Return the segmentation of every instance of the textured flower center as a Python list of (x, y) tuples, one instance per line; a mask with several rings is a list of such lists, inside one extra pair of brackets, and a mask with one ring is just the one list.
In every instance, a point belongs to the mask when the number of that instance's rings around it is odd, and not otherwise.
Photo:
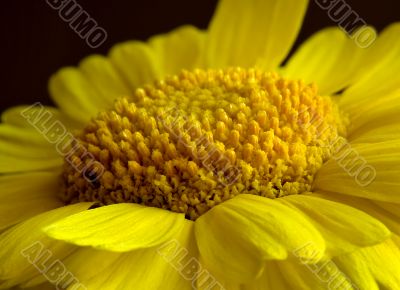
[(337, 108), (330, 97), (318, 95), (316, 86), (285, 79), (274, 73), (268, 73), (254, 69), (231, 68), (224, 70), (205, 70), (186, 71), (137, 90), (134, 96), (117, 100), (113, 109), (99, 114), (76, 137), (81, 146), (68, 159), (76, 163), (89, 164), (95, 159), (105, 169), (91, 181), (68, 162), (65, 162), (63, 177), (64, 190), (61, 197), (66, 204), (82, 201), (96, 201), (101, 205), (128, 202), (161, 208), (185, 214), (188, 219), (194, 220), (214, 206), (240, 194), (253, 194), (271, 198), (276, 198), (310, 191), (315, 174), (332, 153), (331, 144), (335, 138), (345, 133), (344, 125)]

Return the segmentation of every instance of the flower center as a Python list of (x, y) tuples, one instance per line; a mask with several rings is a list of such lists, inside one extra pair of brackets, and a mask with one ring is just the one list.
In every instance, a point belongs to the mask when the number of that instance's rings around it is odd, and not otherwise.
[[(184, 71), (136, 91), (133, 97), (119, 99), (112, 110), (101, 113), (86, 126), (76, 137), (80, 149), (74, 151), (64, 166), (62, 199), (67, 204), (82, 201), (96, 201), (101, 205), (128, 202), (161, 208), (185, 214), (188, 219), (194, 220), (214, 206), (240, 194), (253, 194), (271, 198), (276, 198), (310, 191), (315, 174), (332, 153), (331, 144), (338, 136), (345, 134), (345, 123), (331, 98), (318, 95), (316, 86), (306, 84), (301, 81), (287, 80), (274, 73), (268, 73), (255, 69), (230, 68), (225, 70), (206, 70)], [(93, 170), (91, 179), (77, 171), (74, 164), (93, 164), (93, 158), (102, 169)]]

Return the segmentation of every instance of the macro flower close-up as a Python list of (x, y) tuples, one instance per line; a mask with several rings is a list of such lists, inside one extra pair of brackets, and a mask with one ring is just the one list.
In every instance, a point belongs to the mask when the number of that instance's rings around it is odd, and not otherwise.
[[(115, 44), (107, 55), (93, 54), (84, 58), (78, 65), (61, 68), (49, 78), (48, 89), (55, 106), (39, 103), (9, 108), (0, 116), (0, 289), (88, 289), (189, 290), (372, 289), (400, 290), (400, 23), (393, 23), (378, 32), (352, 11), (338, 23), (317, 32), (293, 49), (310, 2), (303, 0), (220, 0), (207, 30), (185, 25), (143, 41), (135, 40)], [(321, 10), (337, 17), (344, 1), (316, 1)], [(98, 26), (85, 39), (90, 47), (99, 44), (104, 31)], [(56, 9), (66, 9), (59, 1), (46, 1)]]

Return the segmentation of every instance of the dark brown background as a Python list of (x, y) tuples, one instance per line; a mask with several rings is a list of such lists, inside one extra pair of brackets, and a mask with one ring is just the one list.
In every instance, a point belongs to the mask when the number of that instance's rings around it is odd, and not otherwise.
[[(32, 103), (36, 101), (40, 101), (46, 104), (51, 104), (47, 91), (47, 78), (61, 66), (76, 65), (86, 54), (99, 53), (105, 54), (114, 43), (130, 39), (146, 39), (152, 35), (166, 32), (183, 24), (192, 24), (202, 28), (206, 28), (215, 8), (216, 0), (170, 0), (124, 1), (77, 1), (108, 33), (107, 41), (97, 49), (92, 49), (58, 16), (58, 12), (54, 10), (43, 0), (22, 0), (18, 1), (3, 1), (0, 8), (1, 50), (2, 61), (1, 70), (1, 96), (0, 111), (14, 105)], [(400, 0), (392, 0), (369, 1), (361, 0), (347, 0), (346, 2), (369, 24), (381, 29), (390, 23), (400, 20)], [(324, 27), (334, 25), (325, 12), (321, 9), (311, 0), (308, 12), (296, 46), (314, 32)]]

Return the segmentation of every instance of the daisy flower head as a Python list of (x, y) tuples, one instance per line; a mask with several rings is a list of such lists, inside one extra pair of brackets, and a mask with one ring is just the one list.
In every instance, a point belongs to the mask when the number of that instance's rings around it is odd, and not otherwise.
[[(400, 130), (400, 56), (399, 23), (392, 24), (377, 36), (370, 26), (354, 27), (349, 36), (339, 27), (324, 28), (304, 42), (288, 61), (284, 62), (298, 34), (308, 4), (307, 0), (221, 0), (207, 30), (184, 26), (144, 42), (131, 41), (115, 45), (107, 56), (93, 55), (86, 58), (76, 67), (64, 67), (50, 78), (49, 91), (57, 107), (47, 107), (40, 104), (12, 108), (3, 113), (0, 128), (0, 208), (0, 288), (53, 289), (200, 289), (209, 290), (228, 289), (400, 289)], [(323, 9), (328, 9), (328, 1), (317, 1)]]

